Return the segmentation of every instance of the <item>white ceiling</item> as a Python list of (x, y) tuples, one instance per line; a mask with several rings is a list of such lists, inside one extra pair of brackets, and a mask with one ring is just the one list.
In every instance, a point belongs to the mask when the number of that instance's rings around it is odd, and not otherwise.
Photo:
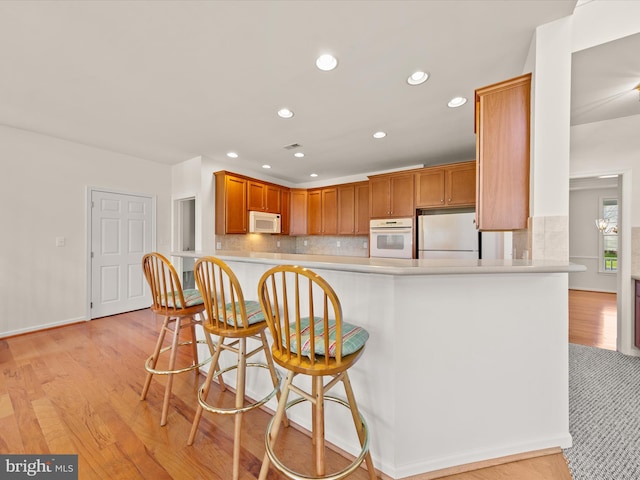
[[(0, 1), (0, 123), (171, 165), (203, 154), (244, 172), (259, 172), (292, 184), (310, 182), (309, 173), (317, 172), (317, 181), (420, 164), (435, 164), (474, 158), (473, 93), (476, 88), (521, 74), (535, 27), (572, 13), (577, 0), (461, 1), (143, 1)], [(616, 63), (616, 53), (592, 48), (574, 55), (574, 122), (593, 121), (602, 99), (589, 97), (599, 86), (590, 55), (607, 62), (606, 73), (637, 65), (638, 38), (630, 38), (624, 65)], [(313, 65), (317, 55), (326, 51), (336, 54), (340, 64), (334, 72), (321, 72)], [(406, 77), (417, 68), (430, 72), (431, 78), (420, 87), (407, 86)], [(459, 94), (471, 100), (461, 108), (449, 109), (446, 101)], [(297, 113), (290, 121), (278, 118), (275, 111), (286, 106)], [(284, 146), (298, 142), (306, 156), (298, 160)], [(374, 140), (371, 135), (379, 129), (388, 132), (386, 139)], [(236, 151), (241, 156), (233, 162), (225, 156), (227, 151)], [(273, 165), (268, 172), (261, 169), (262, 164)]]

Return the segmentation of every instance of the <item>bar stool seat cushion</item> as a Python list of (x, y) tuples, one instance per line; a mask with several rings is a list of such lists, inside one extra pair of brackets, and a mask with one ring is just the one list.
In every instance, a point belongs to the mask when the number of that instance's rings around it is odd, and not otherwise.
[[(202, 304), (203, 304), (203, 300), (200, 292), (196, 289), (183, 289), (183, 293), (185, 305), (181, 305), (179, 294), (176, 290), (176, 292), (168, 293), (168, 301), (165, 301), (164, 296), (162, 294), (161, 302), (162, 306), (172, 308), (176, 308), (180, 309)], [(174, 297), (177, 304), (178, 305), (174, 305)]]
[[(244, 302), (246, 313), (246, 318), (249, 326), (251, 325), (265, 321), (265, 317), (260, 304), (258, 301), (249, 300)], [(220, 315), (225, 317), (228, 324), (233, 325), (234, 323), (234, 311), (239, 313), (239, 301), (234, 303), (228, 303), (225, 305), (226, 315)]]
[[(364, 328), (344, 322), (342, 324), (342, 355), (345, 356), (356, 352), (363, 348), (369, 337), (369, 333)], [(320, 317), (314, 317), (315, 343), (315, 354), (325, 356), (324, 335), (324, 319)], [(301, 353), (306, 356), (311, 357), (310, 332), (310, 318), (306, 317), (301, 319), (300, 323), (301, 333)], [(329, 326), (328, 332), (329, 336), (329, 357), (335, 357), (336, 349), (336, 325), (335, 320), (328, 320)], [(297, 351), (297, 347), (295, 327), (295, 321), (289, 325), (290, 340), (291, 344), (290, 349), (292, 352)]]

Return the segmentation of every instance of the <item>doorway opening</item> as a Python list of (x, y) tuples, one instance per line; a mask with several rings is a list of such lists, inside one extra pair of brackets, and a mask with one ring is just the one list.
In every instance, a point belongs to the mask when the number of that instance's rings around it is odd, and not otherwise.
[(618, 175), (603, 175), (595, 177), (570, 178), (569, 223), (569, 262), (585, 265), (588, 271), (569, 274), (569, 342), (613, 350), (617, 349), (619, 318), (618, 306), (619, 288), (618, 258), (622, 255), (623, 242), (619, 242), (618, 234), (621, 230), (621, 217), (618, 212), (622, 207), (622, 177)]
[[(196, 247), (196, 199), (194, 195), (190, 197), (175, 199), (173, 207), (174, 213), (174, 237), (173, 242), (175, 250), (182, 252), (195, 251)], [(182, 278), (182, 284), (184, 289), (191, 289), (195, 288), (194, 270), (195, 258), (185, 257), (179, 257), (178, 263)]]

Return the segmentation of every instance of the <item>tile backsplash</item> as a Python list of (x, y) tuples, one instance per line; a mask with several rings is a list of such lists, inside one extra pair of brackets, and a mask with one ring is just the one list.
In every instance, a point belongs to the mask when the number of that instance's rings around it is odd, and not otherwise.
[(345, 256), (368, 257), (369, 253), (368, 244), (369, 236), (296, 236), (261, 234), (248, 234), (244, 235), (219, 235), (215, 236), (216, 248), (224, 250), (281, 253), (312, 254)]

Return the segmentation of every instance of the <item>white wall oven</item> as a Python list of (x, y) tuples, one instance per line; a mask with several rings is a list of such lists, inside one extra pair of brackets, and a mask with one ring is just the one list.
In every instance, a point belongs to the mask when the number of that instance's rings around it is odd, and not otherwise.
[(387, 258), (413, 258), (414, 230), (414, 218), (398, 218), (396, 219), (374, 219), (370, 220), (370, 257)]

